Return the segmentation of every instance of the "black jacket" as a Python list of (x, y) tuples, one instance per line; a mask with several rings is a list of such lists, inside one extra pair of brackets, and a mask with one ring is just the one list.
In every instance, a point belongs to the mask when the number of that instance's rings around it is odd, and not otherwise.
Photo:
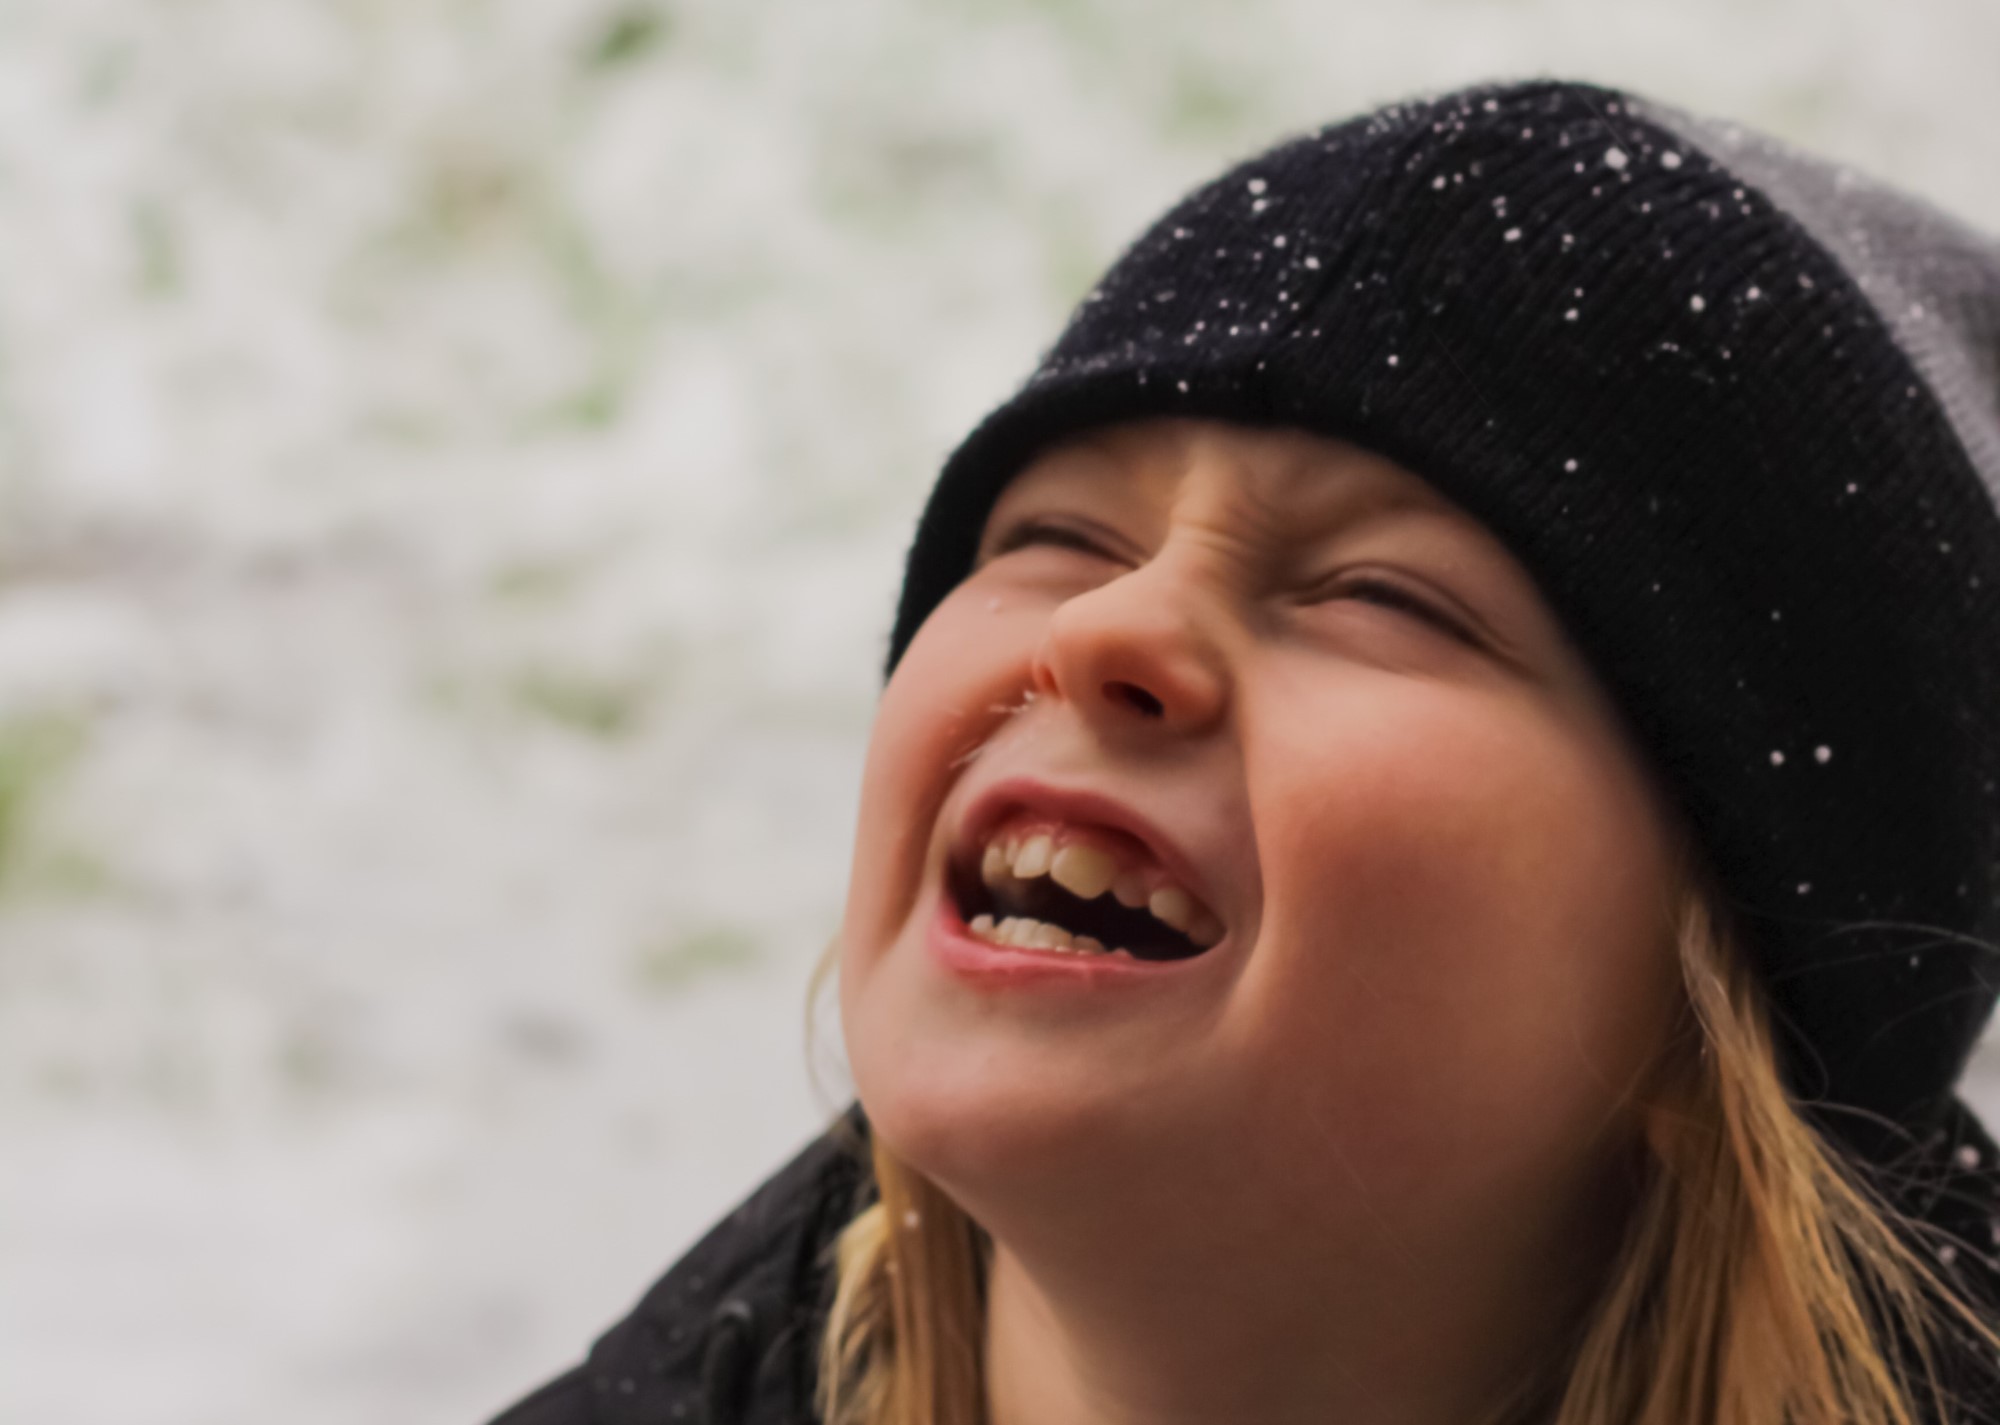
[(832, 1285), (831, 1248), (840, 1231), (873, 1193), (865, 1146), (865, 1123), (852, 1112), (780, 1170), (710, 1232), (646, 1292), (637, 1307), (598, 1339), (584, 1362), (535, 1391), (496, 1418), (490, 1425), (812, 1425), (817, 1353)]
[[(837, 1235), (875, 1193), (867, 1152), (867, 1122), (857, 1105), (725, 1218), (648, 1290), (633, 1312), (598, 1339), (584, 1363), (546, 1384), (492, 1421), (490, 1425), (815, 1425), (816, 1354), (832, 1289), (831, 1252)], [(1993, 1253), (2000, 1240), (2000, 1152), (1970, 1113), (1955, 1104), (1945, 1126), (1921, 1146), (1930, 1167), (1905, 1170), (1898, 1207), (1927, 1225), (1917, 1240), (1983, 1309), (2000, 1318), (2000, 1260)], [(1952, 1425), (2000, 1424), (2000, 1377), (1983, 1347), (1950, 1355), (1947, 1367), (1961, 1409)]]

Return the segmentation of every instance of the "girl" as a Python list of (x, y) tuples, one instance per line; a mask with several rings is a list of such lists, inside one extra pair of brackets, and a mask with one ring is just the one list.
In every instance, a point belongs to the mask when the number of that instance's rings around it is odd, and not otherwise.
[(1389, 109), (1279, 146), (1193, 193), (1141, 238), (1087, 298), (1039, 370), (947, 462), (911, 548), (864, 784), (837, 968), (859, 1106), (695, 1248), (579, 1366), (500, 1418), (509, 1425), (674, 1421), (929, 1425), (1323, 1421), (1871, 1425), (1987, 1419), (1996, 1402), (1994, 1148), (1953, 1090), (1992, 1005), (2000, 895), (2000, 249), (1913, 201), (1766, 142), (1624, 94), (1555, 81), (1476, 90)]

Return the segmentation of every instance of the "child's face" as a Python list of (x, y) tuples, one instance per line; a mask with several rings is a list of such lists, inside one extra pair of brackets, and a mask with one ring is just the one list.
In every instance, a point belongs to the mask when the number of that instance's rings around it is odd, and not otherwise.
[[(847, 1044), (860, 1096), (883, 1139), (983, 1218), (1021, 1188), (1048, 1201), (1101, 1186), (1137, 1215), (1170, 1198), (1260, 1195), (1316, 1216), (1365, 1195), (1376, 1221), (1561, 1201), (1626, 1141), (1633, 1091), (1681, 1005), (1668, 929), (1670, 854), (1666, 816), (1605, 699), (1525, 572), (1492, 536), (1407, 471), (1356, 447), (1298, 433), (1162, 419), (1104, 430), (1054, 450), (1010, 482), (987, 521), (975, 569), (921, 626), (882, 697), (869, 750), (843, 935), (841, 994)], [(967, 816), (995, 810), (992, 788), (1017, 779), (1115, 800), (1175, 849), (1183, 885), (1213, 917), (1211, 949), (1179, 961), (1109, 960), (1052, 950), (980, 950), (951, 906), (984, 895)], [(1099, 825), (1097, 845), (1156, 888), (1163, 864)], [(1010, 539), (1032, 519), (1094, 546)], [(1071, 805), (1078, 840), (1092, 841), (1092, 818)], [(1419, 600), (1463, 635), (1395, 601)]]

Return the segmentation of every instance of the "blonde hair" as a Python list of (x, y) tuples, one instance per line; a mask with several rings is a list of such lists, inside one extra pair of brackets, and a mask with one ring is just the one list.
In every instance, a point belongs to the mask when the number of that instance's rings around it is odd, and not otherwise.
[[(1911, 1240), (1922, 1230), (1892, 1210), (1848, 1160), (1807, 1122), (1781, 1082), (1769, 1013), (1753, 973), (1713, 894), (1690, 878), (1677, 906), (1676, 940), (1687, 1000), (1686, 1026), (1664, 1056), (1646, 1105), (1641, 1188), (1598, 1295), (1555, 1358), (1538, 1364), (1493, 1419), (1579, 1425), (1909, 1425), (1946, 1417), (1950, 1402), (1941, 1367), (1945, 1350), (1975, 1342), (1991, 1361), (2000, 1336), (1925, 1260)], [(944, 1193), (875, 1140), (871, 1151), (880, 1198), (846, 1226), (837, 1243), (836, 1290), (821, 1350), (819, 1404), (825, 1425), (985, 1425), (984, 1286), (991, 1242)]]

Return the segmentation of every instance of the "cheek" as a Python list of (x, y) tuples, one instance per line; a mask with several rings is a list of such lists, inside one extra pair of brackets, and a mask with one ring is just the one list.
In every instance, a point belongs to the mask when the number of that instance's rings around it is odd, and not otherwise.
[(1643, 1069), (1677, 1001), (1664, 924), (1664, 842), (1643, 786), (1613, 744), (1561, 722), (1545, 705), (1411, 680), (1370, 700), (1353, 699), (1311, 725), (1275, 712), (1248, 746), (1258, 753), (1250, 777), (1266, 900), (1246, 1009), (1292, 1070), (1285, 1093), (1313, 1095), (1316, 1118), (1340, 1117), (1385, 1166), (1404, 1154), (1419, 1171), (1438, 1153), (1523, 1163), (1597, 1132)]
[(968, 755), (993, 729), (1005, 699), (1015, 695), (1029, 655), (1022, 623), (990, 608), (991, 596), (970, 582), (957, 588), (929, 617), (912, 640), (879, 700), (864, 764), (842, 938), (844, 977), (860, 973), (885, 950), (909, 916), (936, 838), (943, 800), (961, 774)]

